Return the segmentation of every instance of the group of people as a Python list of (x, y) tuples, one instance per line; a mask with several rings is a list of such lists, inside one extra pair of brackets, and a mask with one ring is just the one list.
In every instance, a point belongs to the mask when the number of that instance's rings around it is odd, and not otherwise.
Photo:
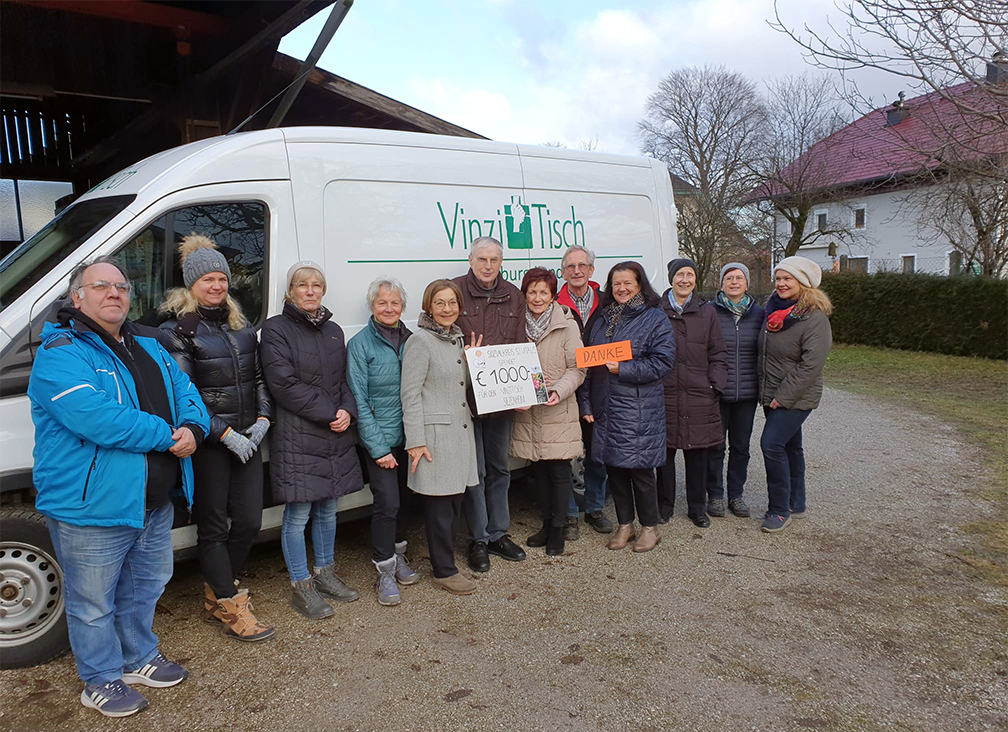
[[(477, 584), (456, 566), (452, 524), (462, 514), (468, 529), (467, 563), (474, 572), (488, 572), (492, 556), (517, 563), (527, 555), (509, 534), (509, 458), (527, 460), (543, 523), (524, 543), (558, 556), (579, 536), (579, 508), (573, 493), (572, 460), (584, 457), (584, 522), (608, 538), (609, 550), (652, 551), (676, 504), (675, 452), (684, 452), (688, 517), (698, 527), (710, 526), (709, 516), (750, 516), (743, 496), (755, 411), (762, 404), (767, 421), (761, 439), (770, 501), (761, 529), (775, 533), (806, 511), (801, 426), (822, 395), (822, 369), (830, 347), (829, 300), (818, 287), (822, 272), (811, 260), (790, 256), (774, 267), (775, 291), (764, 309), (748, 294), (749, 270), (740, 262), (724, 265), (716, 298), (706, 304), (696, 291), (698, 267), (686, 258), (668, 263), (669, 290), (658, 296), (638, 262), (613, 265), (603, 287), (593, 281), (594, 254), (582, 246), (569, 247), (561, 263), (564, 286), (550, 269), (532, 268), (517, 287), (502, 278), (503, 246), (490, 236), (473, 241), (466, 275), (432, 281), (424, 291), (415, 332), (402, 321), (408, 294), (395, 277), (378, 278), (367, 288), (368, 324), (349, 340), (323, 303), (328, 281), (321, 265), (301, 260), (287, 271), (284, 310), (264, 323), (259, 338), (229, 291), (231, 268), (212, 240), (193, 234), (179, 245), (184, 286), (166, 294), (161, 328), (148, 330), (127, 321), (132, 286), (115, 260), (103, 257), (76, 268), (70, 283), (70, 303), (45, 327), (28, 389), (36, 431), (35, 484), (64, 575), (66, 614), (85, 705), (110, 716), (129, 716), (148, 704), (131, 683), (163, 688), (183, 681), (189, 673), (160, 654), (152, 626), (155, 605), (172, 571), (173, 500), (191, 509), (205, 589), (203, 618), (235, 641), (267, 641), (276, 631), (256, 617), (238, 578), (260, 527), (264, 495), (262, 443), (270, 435), (270, 485), (275, 502), (284, 504), (281, 539), (296, 611), (313, 620), (333, 616), (332, 602), (354, 602), (361, 594), (339, 579), (334, 557), (338, 499), (369, 484), (374, 500), (370, 539), (377, 601), (384, 606), (401, 602), (401, 588), (422, 579), (407, 561), (407, 521), (412, 513), (423, 513), (434, 585), (457, 595), (473, 593)], [(547, 389), (547, 402), (506, 412), (477, 414), (464, 351), (470, 347), (535, 342)], [(576, 349), (630, 340), (632, 359), (578, 369)], [(603, 514), (607, 492), (614, 498), (616, 525)], [(309, 571), (305, 531), (310, 523), (314, 563)]]

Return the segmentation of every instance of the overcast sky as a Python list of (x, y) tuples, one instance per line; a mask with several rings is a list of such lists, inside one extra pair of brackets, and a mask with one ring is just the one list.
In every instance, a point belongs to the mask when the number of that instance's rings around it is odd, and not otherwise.
[[(580, 141), (597, 137), (599, 151), (638, 154), (637, 124), (646, 100), (661, 78), (674, 69), (689, 65), (722, 64), (757, 82), (810, 69), (795, 42), (767, 26), (774, 13), (774, 0), (685, 0), (673, 2), (601, 2), (597, 0), (469, 0), (356, 0), (321, 60), (320, 67), (448, 121), (497, 140), (538, 144), (556, 140), (577, 148)], [(781, 15), (789, 25), (825, 28), (827, 20), (844, 25), (832, 0), (778, 0)], [(279, 50), (301, 60), (307, 55), (329, 11), (325, 10), (284, 38)], [(859, 80), (879, 105), (896, 98), (899, 82), (877, 72)]]

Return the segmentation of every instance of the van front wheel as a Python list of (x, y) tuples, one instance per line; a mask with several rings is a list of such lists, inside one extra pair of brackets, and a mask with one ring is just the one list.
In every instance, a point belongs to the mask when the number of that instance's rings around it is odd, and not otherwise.
[(44, 516), (29, 508), (5, 508), (0, 511), (0, 669), (20, 668), (44, 663), (66, 652), (69, 646), (63, 595), (63, 576), (55, 554)]

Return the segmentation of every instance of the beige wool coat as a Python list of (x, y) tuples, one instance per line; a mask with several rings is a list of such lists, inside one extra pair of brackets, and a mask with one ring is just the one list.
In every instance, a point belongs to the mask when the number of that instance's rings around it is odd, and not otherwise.
[(473, 423), (466, 395), (469, 376), (463, 349), (461, 331), (453, 326), (451, 334), (435, 333), (421, 325), (405, 344), (401, 372), (401, 398), (406, 449), (425, 445), (433, 458), (431, 462), (422, 457), (415, 472), (408, 474), (408, 487), (421, 495), (443, 496), (463, 493), (467, 487), (479, 483)]
[(556, 304), (549, 326), (536, 346), (540, 363), (547, 380), (549, 392), (557, 391), (561, 402), (555, 406), (537, 405), (526, 411), (515, 411), (510, 452), (512, 456), (532, 461), (547, 460), (567, 460), (583, 455), (582, 433), (579, 421), (579, 412), (575, 392), (585, 379), (586, 372), (576, 367), (575, 349), (583, 345), (577, 320), (567, 307)]

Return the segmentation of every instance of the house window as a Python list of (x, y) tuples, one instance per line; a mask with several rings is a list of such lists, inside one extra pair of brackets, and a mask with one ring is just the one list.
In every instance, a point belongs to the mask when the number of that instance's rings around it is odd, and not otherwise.
[(902, 271), (903, 274), (914, 274), (916, 270), (916, 254), (901, 255)]
[(854, 210), (854, 227), (857, 229), (863, 229), (866, 225), (866, 209), (863, 207), (859, 207)]
[(864, 274), (868, 273), (869, 258), (867, 256), (863, 257), (848, 257), (848, 267), (850, 272), (854, 272)]
[(827, 212), (822, 211), (820, 212), (816, 212), (816, 222), (817, 228), (820, 233), (824, 233), (827, 231), (828, 217)]

